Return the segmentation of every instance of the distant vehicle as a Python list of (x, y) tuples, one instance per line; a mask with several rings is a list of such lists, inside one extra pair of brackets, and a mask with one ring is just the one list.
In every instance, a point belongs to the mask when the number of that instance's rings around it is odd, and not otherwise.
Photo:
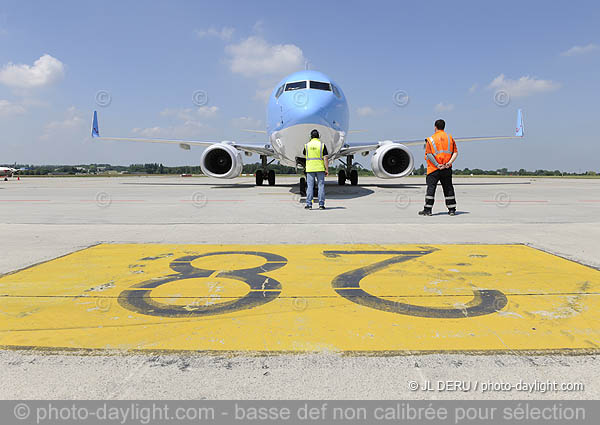
[[(164, 139), (100, 137), (97, 112), (93, 113), (92, 137), (101, 140), (132, 141), (142, 142), (176, 144), (185, 150), (190, 150), (192, 145), (206, 147), (200, 158), (200, 165), (204, 174), (213, 177), (227, 179), (238, 177), (243, 168), (242, 152), (248, 156), (259, 154), (263, 167), (256, 172), (256, 185), (262, 185), (266, 179), (269, 185), (275, 185), (275, 171), (269, 168), (268, 157), (285, 165), (304, 168), (305, 162), (303, 147), (308, 142), (311, 129), (317, 129), (329, 153), (330, 160), (340, 159), (346, 167), (338, 172), (338, 184), (343, 185), (348, 181), (353, 185), (358, 184), (358, 172), (353, 161), (355, 155), (360, 153), (365, 156), (372, 152), (371, 165), (375, 176), (386, 179), (403, 177), (411, 174), (414, 167), (413, 157), (407, 146), (424, 144), (424, 139), (397, 141), (388, 140), (375, 142), (349, 143), (345, 140), (349, 132), (349, 108), (344, 93), (336, 83), (324, 74), (313, 70), (307, 70), (294, 73), (283, 79), (275, 88), (270, 97), (267, 109), (267, 131), (254, 131), (265, 134), (268, 140), (266, 144), (254, 144), (229, 141), (203, 141)], [(466, 138), (454, 137), (455, 142), (519, 138), (524, 134), (522, 114), (518, 109), (515, 136), (473, 137)], [(300, 193), (305, 194), (306, 181), (303, 176), (300, 180)]]

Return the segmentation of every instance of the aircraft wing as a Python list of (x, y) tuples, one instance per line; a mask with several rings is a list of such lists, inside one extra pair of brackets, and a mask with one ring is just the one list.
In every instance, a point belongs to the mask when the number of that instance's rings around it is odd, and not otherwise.
[(220, 143), (227, 143), (242, 151), (269, 156), (274, 156), (275, 154), (274, 150), (268, 145), (246, 144), (233, 142), (211, 141), (184, 140), (178, 139), (146, 138), (134, 138), (112, 137), (101, 137), (99, 131), (97, 111), (94, 111), (91, 133), (92, 137), (97, 140), (112, 141), (142, 142), (149, 143), (174, 144), (185, 150), (190, 150), (192, 146), (202, 146), (204, 147)]
[[(372, 143), (358, 142), (346, 144), (340, 151), (336, 153), (335, 158), (343, 156), (352, 155), (359, 153), (371, 151), (376, 149), (383, 144), (388, 143), (395, 143), (409, 146), (425, 144), (427, 139), (419, 139), (415, 140), (393, 140), (382, 142)], [(519, 139), (524, 137), (524, 128), (522, 110), (520, 108), (517, 114), (516, 134), (509, 136), (493, 136), (471, 137), (453, 137), (456, 142), (484, 141), (495, 140)]]

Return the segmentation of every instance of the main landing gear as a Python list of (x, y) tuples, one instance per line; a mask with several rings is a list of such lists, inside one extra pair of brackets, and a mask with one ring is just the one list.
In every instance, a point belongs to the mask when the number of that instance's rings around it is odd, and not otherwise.
[(341, 169), (338, 173), (338, 185), (345, 185), (346, 180), (350, 180), (350, 184), (354, 186), (358, 184), (358, 172), (353, 166), (353, 161), (354, 155), (347, 155), (346, 160), (345, 169)]
[(267, 180), (269, 186), (275, 186), (275, 171), (271, 169), (268, 169), (268, 165), (272, 163), (275, 159), (268, 163), (267, 162), (267, 158), (264, 154), (259, 157), (261, 158), (262, 168), (257, 170), (255, 174), (256, 182), (256, 186), (262, 186), (264, 181)]

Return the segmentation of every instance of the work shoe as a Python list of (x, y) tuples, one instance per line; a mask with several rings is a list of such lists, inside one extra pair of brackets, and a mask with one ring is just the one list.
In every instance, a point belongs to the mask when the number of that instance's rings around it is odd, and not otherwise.
[(432, 216), (432, 211), (430, 210), (425, 209), (423, 210), (418, 212), (419, 215), (426, 216)]
[(457, 215), (456, 214), (456, 210), (454, 209), (452, 209), (448, 211), (448, 215), (453, 216)]
[(320, 205), (319, 208), (321, 210), (325, 210), (325, 206), (324, 205)]
[(312, 205), (307, 204), (304, 208), (308, 210), (311, 210), (312, 209)]

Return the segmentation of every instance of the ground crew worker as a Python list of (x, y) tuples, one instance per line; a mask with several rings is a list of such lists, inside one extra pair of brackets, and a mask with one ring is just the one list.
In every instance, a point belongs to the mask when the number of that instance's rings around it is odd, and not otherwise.
[(319, 140), (320, 134), (316, 129), (312, 129), (310, 136), (310, 141), (305, 145), (303, 153), (306, 158), (306, 164), (305, 169), (307, 177), (307, 187), (306, 204), (305, 209), (312, 209), (312, 205), (315, 177), (318, 181), (318, 193), (319, 209), (324, 210), (325, 196), (325, 176), (328, 175), (328, 154), (326, 146)]
[(431, 216), (435, 198), (435, 194), (438, 181), (441, 182), (445, 197), (445, 202), (448, 209), (448, 214), (452, 216), (456, 215), (456, 202), (454, 189), (452, 183), (452, 164), (456, 159), (458, 154), (455, 142), (451, 135), (445, 132), (445, 121), (441, 119), (437, 119), (434, 125), (435, 131), (434, 135), (426, 139), (426, 145), (427, 175), (426, 179), (427, 189), (424, 209), (418, 215)]

